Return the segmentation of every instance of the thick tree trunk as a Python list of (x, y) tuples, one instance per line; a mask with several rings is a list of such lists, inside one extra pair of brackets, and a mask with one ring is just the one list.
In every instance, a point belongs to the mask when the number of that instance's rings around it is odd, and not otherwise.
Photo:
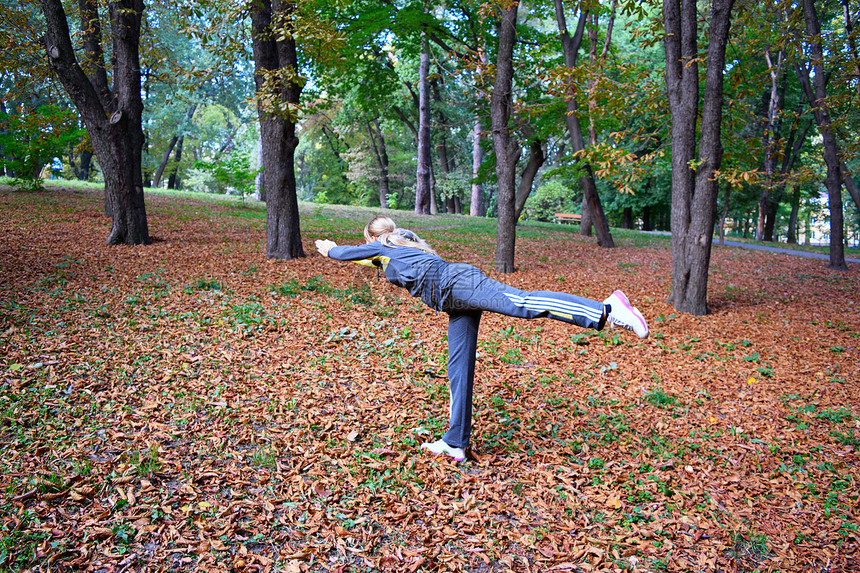
[(142, 0), (122, 0), (108, 4), (113, 39), (112, 60), (113, 91), (108, 88), (100, 41), (100, 30), (96, 1), (81, 0), (80, 4), (84, 27), (84, 64), (93, 74), (90, 79), (77, 61), (71, 40), (67, 18), (60, 0), (40, 0), (46, 23), (45, 45), (53, 68), (84, 121), (105, 179), (105, 211), (113, 220), (107, 244), (146, 244), (150, 242), (143, 192), (142, 164), (143, 134), (139, 50), (140, 28), (144, 6)]
[[(292, 29), (295, 7), (294, 3), (265, 0), (258, 0), (252, 4), (251, 14), (256, 86), (258, 95), (258, 115), (260, 123), (267, 217), (267, 239), (266, 256), (270, 258), (289, 259), (305, 256), (302, 247), (294, 167), (295, 151), (298, 143), (294, 112), (275, 111), (264, 107), (264, 100), (275, 97), (283, 107), (294, 110), (298, 104), (302, 87), (290, 78), (298, 77), (298, 58)], [(272, 27), (273, 21), (286, 28), (283, 33), (274, 33)]]
[(417, 164), (417, 176), (415, 206), (415, 214), (431, 214), (431, 175), (430, 114), (428, 81), (429, 69), (429, 50), (425, 36), (422, 31), (422, 47), (419, 66), (419, 118)]
[(813, 0), (803, 0), (803, 9), (807, 33), (810, 38), (808, 45), (814, 74), (810, 80), (810, 70), (795, 63), (795, 69), (805, 96), (813, 110), (813, 114), (822, 137), (824, 148), (824, 157), (827, 170), (824, 182), (827, 190), (830, 215), (830, 259), (829, 268), (840, 270), (848, 270), (844, 255), (844, 221), (841, 189), (843, 181), (839, 149), (826, 102), (826, 86), (828, 74), (824, 66), (824, 53), (821, 41), (820, 24)]
[(672, 205), (671, 214), (673, 269), (672, 291), (669, 298), (677, 310), (697, 315), (707, 314), (707, 282), (715, 218), (716, 201), (718, 189), (714, 173), (720, 166), (723, 151), (720, 140), (725, 53), (734, 0), (714, 0), (712, 4), (701, 125), (700, 149), (695, 171), (690, 167), (696, 155), (696, 129), (699, 106), (699, 90), (697, 36), (697, 5), (695, 0), (663, 0), (665, 31), (666, 77), (672, 121)]
[(491, 98), (491, 123), (494, 149), (496, 157), (497, 196), (497, 238), (495, 256), (495, 267), (498, 272), (511, 273), (515, 271), (514, 260), (516, 236), (515, 197), (516, 165), (521, 153), (520, 146), (511, 133), (510, 119), (512, 114), (513, 50), (516, 39), (516, 27), (518, 3), (513, 3), (510, 8), (503, 10), (501, 20), (498, 25), (498, 46), (496, 66), (496, 76)]
[[(584, 174), (580, 179), (580, 183), (583, 189), (583, 199), (582, 220), (580, 226), (580, 231), (583, 235), (590, 236), (592, 225), (595, 229), (599, 246), (609, 248), (614, 248), (614, 242), (609, 229), (608, 221), (604, 213), (597, 189), (591, 166), (586, 163), (583, 167)], [(575, 69), (577, 56), (583, 35), (588, 12), (584, 10), (580, 16), (574, 36), (571, 38), (567, 29), (562, 0), (554, 0), (555, 4), (556, 17), (560, 35), (566, 68)], [(577, 105), (575, 92), (571, 86), (566, 98), (566, 113), (565, 118), (574, 152), (579, 152), (585, 150), (585, 143), (577, 115)]]
[(474, 124), (473, 133), (472, 173), (473, 181), (471, 185), (470, 210), (469, 214), (472, 216), (484, 216), (484, 208), (482, 195), (483, 191), (483, 185), (477, 182), (481, 165), (483, 160), (483, 149), (481, 145), (481, 127), (480, 120), (476, 119)]

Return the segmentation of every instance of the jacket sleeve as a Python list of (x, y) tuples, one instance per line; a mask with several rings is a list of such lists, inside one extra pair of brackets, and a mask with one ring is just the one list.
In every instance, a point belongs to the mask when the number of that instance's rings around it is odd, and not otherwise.
[(336, 246), (329, 250), (328, 255), (331, 258), (344, 261), (352, 261), (367, 266), (382, 266), (382, 261), (377, 262), (381, 256), (380, 244), (376, 241), (365, 245), (353, 246)]

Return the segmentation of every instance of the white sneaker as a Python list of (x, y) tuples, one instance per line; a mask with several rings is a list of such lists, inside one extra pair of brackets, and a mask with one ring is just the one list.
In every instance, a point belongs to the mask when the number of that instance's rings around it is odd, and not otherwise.
[(616, 290), (603, 303), (611, 307), (611, 311), (607, 321), (611, 326), (616, 325), (622, 328), (633, 331), (640, 338), (647, 338), (649, 333), (648, 327), (641, 312), (635, 307), (631, 305), (628, 299), (622, 291)]
[(426, 449), (435, 454), (438, 455), (446, 454), (458, 462), (465, 460), (465, 449), (452, 447), (450, 446), (441, 439), (432, 443), (425, 443), (420, 446), (422, 449)]

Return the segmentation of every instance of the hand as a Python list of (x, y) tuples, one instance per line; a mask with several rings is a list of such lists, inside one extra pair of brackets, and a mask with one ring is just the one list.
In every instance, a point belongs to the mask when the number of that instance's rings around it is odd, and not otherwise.
[(316, 240), (315, 243), (317, 249), (322, 255), (327, 257), (329, 252), (331, 248), (338, 246), (336, 243), (330, 240)]

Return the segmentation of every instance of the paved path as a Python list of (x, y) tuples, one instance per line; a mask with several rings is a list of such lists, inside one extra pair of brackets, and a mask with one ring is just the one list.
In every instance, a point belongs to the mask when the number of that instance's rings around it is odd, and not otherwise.
[[(726, 240), (725, 246), (739, 247), (792, 255), (829, 260), (829, 255), (825, 254), (767, 246), (761, 245), (730, 241)], [(845, 257), (846, 262), (860, 264), (860, 259)], [(713, 246), (720, 246), (718, 240), (714, 240)]]

